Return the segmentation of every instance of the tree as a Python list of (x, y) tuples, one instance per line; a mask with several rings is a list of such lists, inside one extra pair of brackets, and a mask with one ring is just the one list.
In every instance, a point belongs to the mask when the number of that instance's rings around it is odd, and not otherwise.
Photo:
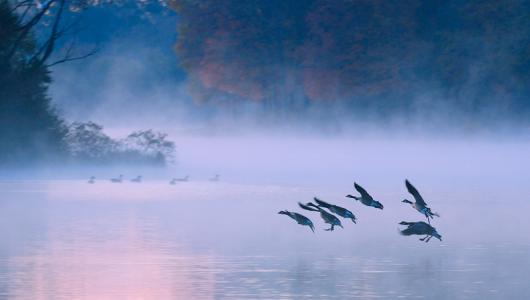
[(153, 131), (154, 130), (142, 130), (131, 133), (121, 142), (125, 148), (131, 150), (135, 150), (158, 161), (162, 164), (169, 162), (173, 162), (175, 149), (175, 145), (174, 142), (167, 140), (167, 134)]
[(12, 164), (31, 163), (46, 159), (56, 159), (65, 154), (66, 148), (62, 139), (65, 133), (65, 128), (63, 122), (51, 104), (47, 92), (48, 85), (51, 81), (49, 70), (45, 63), (49, 57), (52, 46), (39, 45), (32, 30), (49, 8), (44, 8), (42, 14), (37, 14), (27, 21), (23, 22), (25, 12), (21, 16), (16, 13), (23, 6), (11, 6), (8, 1), (0, 0), (0, 143), (0, 164)]
[[(70, 154), (77, 159), (97, 160), (108, 159), (120, 151), (116, 149), (120, 144), (103, 134), (101, 126), (93, 123), (77, 123), (67, 126), (52, 104), (47, 92), (51, 81), (50, 68), (55, 65), (89, 57), (97, 52), (95, 48), (87, 52), (78, 52), (75, 39), (67, 35), (76, 34), (76, 25), (78, 13), (89, 7), (106, 3), (119, 5), (119, 1), (75, 0), (51, 0), (43, 1), (21, 0), (0, 0), (0, 165), (10, 165), (33, 164), (37, 162), (55, 162), (64, 161)], [(138, 9), (144, 9), (154, 2), (158, 3), (162, 0), (136, 1)], [(131, 159), (145, 156), (133, 154)]]
[(83, 123), (75, 122), (68, 127), (68, 132), (65, 139), (70, 153), (73, 159), (77, 161), (92, 162), (103, 162), (109, 158), (113, 152), (116, 152), (119, 148), (119, 143), (115, 141), (105, 134), (103, 132), (103, 127), (92, 122)]
[(74, 122), (68, 126), (68, 132), (65, 140), (74, 163), (92, 164), (90, 165), (126, 164), (164, 165), (173, 161), (175, 150), (175, 144), (171, 141), (167, 140), (167, 134), (147, 130), (137, 131), (130, 134), (125, 138), (120, 140), (113, 139), (105, 134), (102, 126), (92, 122), (83, 123), (79, 122)]
[(445, 1), (317, 0), (295, 1), (269, 0), (244, 1), (232, 0), (172, 0), (171, 5), (179, 15), (179, 36), (176, 46), (180, 61), (188, 73), (192, 96), (199, 101), (209, 101), (227, 106), (234, 102), (267, 103), (274, 115), (286, 108), (298, 115), (303, 111), (296, 104), (309, 102), (307, 108), (316, 107), (319, 112), (324, 107), (338, 108), (349, 114), (356, 112), (357, 116), (378, 114), (387, 119), (389, 113), (396, 114), (409, 113), (413, 108), (419, 111), (418, 118), (430, 113), (439, 114), (443, 107), (466, 118), (484, 117), (488, 124), (500, 114), (509, 120), (517, 117), (527, 121), (530, 108), (528, 104), (530, 71), (530, 2), (525, 0), (507, 1)]

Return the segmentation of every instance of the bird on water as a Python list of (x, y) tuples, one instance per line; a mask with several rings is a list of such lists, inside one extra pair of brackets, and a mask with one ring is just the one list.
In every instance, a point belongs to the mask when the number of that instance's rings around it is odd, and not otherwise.
[(120, 174), (118, 178), (111, 178), (110, 181), (114, 183), (121, 183), (123, 180), (123, 175)]
[(410, 204), (413, 208), (422, 214), (426, 217), (429, 224), (430, 224), (430, 219), (431, 219), (435, 216), (439, 217), (439, 214), (435, 213), (433, 213), (429, 207), (427, 205), (423, 198), (415, 187), (407, 180), (405, 180), (405, 184), (409, 193), (413, 195), (415, 202), (413, 202), (407, 199), (402, 200), (402, 202)]
[(337, 217), (318, 206), (312, 203), (303, 204), (299, 202), (299, 206), (303, 209), (310, 211), (316, 211), (320, 212), (320, 215), (324, 222), (331, 225), (331, 227), (327, 229), (324, 230), (329, 231), (333, 231), (335, 226), (343, 227), (340, 221)]
[(377, 201), (362, 187), (356, 183), (354, 183), (354, 186), (356, 190), (360, 193), (360, 197), (351, 195), (347, 195), (346, 197), (355, 199), (356, 200), (361, 201), (361, 203), (367, 206), (375, 207), (376, 208), (383, 209), (383, 205), (378, 201)]
[(89, 184), (94, 184), (95, 182), (95, 176), (91, 176), (89, 180), (88, 181)]
[(305, 226), (309, 226), (312, 231), (314, 232), (314, 226), (311, 220), (303, 215), (300, 214), (295, 212), (291, 212), (286, 210), (284, 210), (277, 213), (280, 214), (286, 215), (293, 219), (294, 220), (299, 224)]
[(139, 175), (135, 178), (131, 179), (131, 182), (138, 183), (140, 183), (142, 181), (142, 177), (143, 176)]
[(179, 182), (187, 182), (189, 179), (189, 175), (185, 175), (187, 176), (180, 178), (176, 178), (175, 180)]
[(438, 233), (436, 229), (429, 224), (422, 221), (418, 222), (407, 222), (403, 221), (398, 224), (407, 226), (406, 229), (400, 231), (401, 234), (406, 236), (415, 235), (425, 235), (425, 237), (419, 239), (428, 243), (433, 236), (437, 238), (442, 242), (442, 236)]
[(323, 207), (328, 209), (329, 211), (338, 215), (344, 218), (348, 218), (352, 220), (354, 224), (355, 222), (356, 224), (356, 218), (354, 214), (352, 212), (345, 208), (335, 205), (326, 202), (315, 197), (314, 196), (314, 201), (316, 202), (319, 207)]

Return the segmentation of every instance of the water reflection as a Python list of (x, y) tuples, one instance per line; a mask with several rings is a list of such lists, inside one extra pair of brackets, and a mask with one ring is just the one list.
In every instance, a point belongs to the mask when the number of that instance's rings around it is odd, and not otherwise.
[[(48, 183), (0, 184), (6, 198), (0, 199), (0, 237), (3, 242), (0, 246), (0, 299), (210, 299), (215, 298), (246, 299), (359, 298), (424, 298), (467, 299), (528, 298), (530, 290), (526, 284), (525, 276), (530, 269), (529, 244), (527, 238), (507, 242), (490, 235), (490, 240), (463, 241), (467, 234), (445, 226), (450, 242), (426, 244), (397, 235), (395, 221), (402, 212), (398, 211), (399, 201), (393, 209), (391, 202), (385, 217), (363, 211), (363, 223), (329, 235), (318, 226), (317, 234), (313, 234), (276, 216), (275, 210), (298, 198), (307, 198), (313, 191), (300, 188), (261, 187), (221, 185), (187, 186), (175, 191), (161, 184), (121, 191), (110, 185), (102, 187), (108, 192), (99, 194), (78, 183)], [(371, 229), (363, 224), (377, 223), (388, 231)], [(236, 219), (242, 211), (252, 215)]]
[(156, 234), (155, 224), (130, 216), (111, 225), (118, 226), (109, 232), (106, 228), (109, 224), (95, 222), (91, 224), (87, 222), (74, 223), (74, 227), (66, 229), (64, 224), (53, 222), (47, 233), (46, 243), (32, 249), (27, 255), (10, 257), (7, 262), (7, 272), (9, 279), (6, 297), (18, 299), (34, 299), (63, 297), (70, 299), (87, 297), (91, 299), (179, 299), (192, 298), (196, 290), (207, 291), (213, 290), (214, 274), (209, 272), (195, 272), (201, 269), (210, 269), (212, 258), (204, 255), (187, 256), (184, 251), (177, 246), (164, 243)]

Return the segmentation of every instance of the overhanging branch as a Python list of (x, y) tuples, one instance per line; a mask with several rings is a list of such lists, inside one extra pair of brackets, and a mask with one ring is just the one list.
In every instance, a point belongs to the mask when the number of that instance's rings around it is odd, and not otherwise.
[(46, 67), (51, 67), (55, 65), (67, 62), (85, 59), (95, 54), (99, 51), (98, 47), (93, 48), (91, 51), (82, 55), (76, 56), (72, 56), (71, 53), (73, 49), (72, 45), (67, 48), (65, 56), (63, 58), (46, 65)]

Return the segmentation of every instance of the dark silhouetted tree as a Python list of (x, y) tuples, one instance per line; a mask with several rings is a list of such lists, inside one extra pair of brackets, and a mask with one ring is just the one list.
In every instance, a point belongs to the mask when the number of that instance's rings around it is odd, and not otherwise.
[(48, 86), (51, 81), (50, 74), (46, 62), (53, 50), (53, 42), (49, 41), (43, 45), (39, 44), (34, 36), (33, 28), (43, 16), (51, 4), (46, 4), (40, 13), (35, 14), (26, 21), (18, 14), (19, 10), (27, 10), (22, 7), (16, 9), (5, 0), (0, 0), (0, 7), (0, 164), (9, 164), (32, 163), (46, 159), (56, 159), (66, 154), (66, 148), (63, 140), (65, 129), (63, 122), (51, 104), (47, 92)]
[(120, 140), (116, 140), (106, 135), (103, 131), (103, 127), (92, 122), (83, 123), (75, 122), (68, 126), (68, 132), (65, 139), (70, 153), (75, 162), (79, 163), (95, 165), (122, 164), (134, 164), (157, 165), (162, 166), (174, 161), (175, 147), (174, 143), (168, 140), (166, 134), (149, 130), (137, 131), (130, 134), (125, 138)]
[[(72, 0), (53, 0), (41, 1), (19, 0), (0, 0), (0, 165), (11, 165), (33, 164), (40, 162), (66, 162), (69, 157), (79, 160), (98, 162), (108, 161), (116, 158), (132, 162), (136, 159), (146, 162), (154, 162), (154, 156), (164, 164), (171, 151), (164, 152), (171, 143), (165, 140), (166, 136), (149, 132), (138, 133), (136, 139), (149, 136), (155, 142), (160, 139), (159, 150), (161, 154), (147, 154), (135, 149), (121, 149), (122, 143), (113, 140), (104, 134), (101, 126), (93, 123), (74, 123), (67, 126), (52, 104), (47, 92), (52, 79), (50, 75), (50, 66), (86, 58), (94, 54), (96, 50), (78, 53), (75, 39), (67, 36), (75, 33), (76, 15), (90, 6), (96, 6), (104, 4), (120, 5), (120, 1)], [(135, 1), (137, 8), (143, 10), (154, 3), (165, 4), (162, 0)]]

